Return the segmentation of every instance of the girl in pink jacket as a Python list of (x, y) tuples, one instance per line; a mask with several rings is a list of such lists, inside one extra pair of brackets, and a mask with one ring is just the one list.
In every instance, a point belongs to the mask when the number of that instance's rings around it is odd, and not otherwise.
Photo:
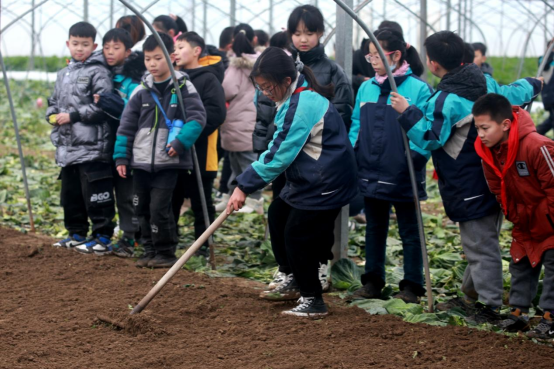
[[(220, 129), (222, 148), (229, 152), (229, 157), (232, 173), (229, 183), (229, 193), (232, 193), (236, 185), (235, 178), (243, 172), (249, 165), (257, 160), (257, 154), (253, 152), (252, 141), (252, 135), (256, 120), (256, 109), (254, 101), (255, 89), (249, 77), (255, 62), (259, 55), (254, 51), (253, 42), (255, 36), (252, 28), (246, 24), (238, 24), (234, 30), (234, 39), (232, 47), (235, 56), (231, 57), (229, 66), (225, 73), (225, 77), (222, 84), (225, 94), (225, 99), (229, 104), (226, 119)], [(263, 214), (263, 199), (260, 190), (250, 195), (240, 212), (249, 213), (255, 211), (259, 214)], [(216, 206), (216, 211), (223, 211), (228, 201), (229, 194), (224, 194), (221, 203)]]

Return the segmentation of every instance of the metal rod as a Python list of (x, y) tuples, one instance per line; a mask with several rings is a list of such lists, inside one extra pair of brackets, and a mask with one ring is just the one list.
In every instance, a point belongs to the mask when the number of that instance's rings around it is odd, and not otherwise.
[[(366, 5), (370, 4), (373, 0), (365, 0), (363, 1), (355, 7), (354, 11), (357, 13), (361, 11)], [(323, 46), (326, 46), (333, 36), (335, 35), (337, 26), (336, 28), (335, 26), (331, 31), (326, 37), (323, 42)]]
[[(540, 77), (544, 70), (548, 61), (550, 53), (551, 53), (554, 47), (554, 41), (552, 42), (551, 42), (547, 49), (539, 67), (536, 77)], [(531, 100), (528, 105), (527, 107), (527, 111), (530, 112), (532, 107), (533, 100)]]
[[(169, 67), (172, 79), (178, 98), (179, 104), (184, 121), (186, 121), (186, 112), (185, 112), (183, 100), (181, 92), (174, 68), (169, 54), (159, 35), (155, 30), (150, 22), (134, 7), (124, 0), (118, 0), (123, 4), (140, 18), (150, 30), (156, 39), (163, 52)], [(194, 144), (191, 149), (197, 182), (202, 208), (203, 215), (206, 228), (208, 227), (210, 223), (202, 180), (196, 152)], [(215, 259), (213, 256), (213, 239), (209, 236), (208, 241), (210, 252), (210, 262), (212, 269), (215, 269)]]
[(221, 225), (229, 215), (225, 210), (219, 216), (179, 259), (166, 273), (147, 294), (131, 311), (130, 315), (140, 313), (161, 290), (165, 285), (183, 266), (206, 241)]
[(13, 123), (15, 132), (19, 155), (20, 160), (25, 192), (30, 223), (31, 231), (35, 232), (34, 222), (32, 208), (25, 165), (23, 152), (22, 147), (16, 115), (14, 105), (8, 78), (6, 71), (6, 69), (1, 51), (0, 52), (0, 62), (2, 70), (4, 82), (6, 87)]
[[(415, 173), (410, 153), (409, 142), (406, 133), (402, 128), (402, 133), (410, 178), (416, 211), (419, 234), (422, 255), (426, 280), (426, 287), (429, 313), (434, 311), (433, 302), (432, 288), (430, 276), (429, 264), (427, 250), (425, 240), (425, 236), (421, 210), (415, 176)], [(334, 2), (353, 18), (367, 34), (377, 49), (381, 59), (385, 66), (392, 91), (398, 92), (398, 90), (392, 72), (388, 63), (384, 52), (378, 41), (363, 21), (347, 6), (340, 0), (334, 0)]]
[(50, 0), (45, 0), (37, 4), (17, 17), (5, 26), (0, 30), (0, 35), (7, 29), (16, 23), (26, 15), (42, 5), (48, 1)]
[(434, 32), (436, 33), (437, 32), (435, 28), (429, 23), (428, 23), (427, 19), (411, 10), (411, 9), (397, 0), (392, 0), (399, 5), (419, 20), (420, 20), (420, 22), (426, 25)]
[[(420, 56), (422, 63), (422, 65), (426, 65), (426, 51), (424, 46), (427, 35), (427, 0), (420, 0), (420, 14), (421, 20), (420, 24), (419, 41), (419, 50)], [(428, 78), (427, 73), (423, 73), (422, 78), (425, 82)]]

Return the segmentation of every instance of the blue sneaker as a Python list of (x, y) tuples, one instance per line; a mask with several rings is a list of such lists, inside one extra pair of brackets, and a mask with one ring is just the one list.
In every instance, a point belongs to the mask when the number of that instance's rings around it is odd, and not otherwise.
[(57, 242), (52, 245), (54, 247), (62, 247), (70, 249), (86, 241), (86, 237), (83, 237), (77, 234), (72, 235), (67, 238)]
[(109, 236), (98, 235), (94, 238), (89, 240), (89, 241), (75, 247), (75, 251), (86, 254), (91, 254), (93, 253), (100, 256), (107, 255), (112, 252), (111, 241)]

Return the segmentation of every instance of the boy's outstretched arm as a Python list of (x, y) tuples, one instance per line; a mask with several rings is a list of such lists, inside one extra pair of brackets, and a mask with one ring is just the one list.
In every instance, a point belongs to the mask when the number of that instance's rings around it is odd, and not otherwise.
[(465, 110), (457, 96), (442, 92), (439, 92), (437, 97), (426, 102), (420, 109), (415, 105), (409, 105), (405, 98), (398, 94), (393, 92), (391, 98), (392, 108), (401, 114), (397, 119), (406, 132), (411, 142), (421, 149), (431, 151), (438, 149), (444, 146), (450, 137), (453, 125), (463, 118), (459, 112)]
[(95, 104), (92, 99), (92, 95), (104, 95), (112, 92), (113, 88), (113, 84), (112, 79), (108, 70), (104, 68), (97, 68), (94, 74), (91, 78), (91, 103), (80, 106), (78, 110), (70, 113), (70, 119), (72, 123), (80, 122), (90, 124), (95, 124), (102, 123), (105, 119), (105, 114), (102, 109)]
[[(542, 189), (546, 195), (548, 207), (548, 212), (552, 218), (554, 215), (554, 142), (550, 141), (543, 144), (539, 150), (534, 152), (534, 164), (539, 182)], [(554, 218), (550, 220), (554, 223)]]
[(94, 95), (99, 97), (98, 99), (97, 106), (101, 108), (104, 112), (110, 116), (115, 119), (119, 119), (127, 103), (117, 92), (109, 92), (109, 93), (98, 95)]
[(170, 146), (180, 155), (191, 148), (200, 135), (206, 124), (206, 112), (199, 95), (192, 83), (187, 79), (184, 86), (181, 89), (186, 116), (186, 120), (184, 125), (174, 141), (170, 142)]
[(543, 81), (542, 77), (538, 78), (526, 78), (520, 79), (508, 85), (500, 85), (489, 75), (485, 73), (488, 93), (494, 93), (499, 94), (507, 98), (511, 104), (520, 106), (530, 102), (530, 101), (542, 91)]

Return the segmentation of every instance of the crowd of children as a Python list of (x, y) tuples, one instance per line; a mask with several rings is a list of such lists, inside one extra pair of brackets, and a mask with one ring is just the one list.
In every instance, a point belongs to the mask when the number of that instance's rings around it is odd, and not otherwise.
[[(102, 51), (96, 51), (96, 29), (83, 21), (71, 26), (67, 43), (72, 60), (59, 73), (45, 118), (53, 125), (51, 136), (61, 174), (61, 200), (68, 237), (54, 245), (87, 254), (132, 257), (139, 241), (144, 250), (136, 265), (140, 267), (168, 268), (177, 261), (178, 225), (184, 199), (190, 197), (196, 238), (206, 230), (201, 203), (206, 202), (211, 223), (217, 211), (264, 213), (262, 190), (271, 183), (274, 195), (268, 210), (269, 234), (279, 270), (261, 298), (277, 301), (299, 299), (296, 307), (283, 313), (299, 316), (324, 316), (328, 312), (321, 293), (328, 289), (327, 266), (332, 257), (334, 221), (344, 205), (363, 201), (366, 223), (366, 261), (361, 288), (352, 295), (356, 298), (379, 298), (386, 284), (385, 257), (390, 211), (394, 207), (403, 248), (404, 275), (395, 298), (417, 303), (425, 291), (417, 218), (406, 159), (407, 149), (413, 161), (420, 200), (426, 198), (426, 165), (430, 157), (437, 172), (441, 197), (448, 217), (459, 224), (462, 248), (468, 263), (462, 282), (463, 295), (436, 306), (441, 310), (462, 308), (472, 323), (493, 323), (508, 331), (523, 330), (536, 339), (554, 338), (554, 142), (538, 134), (528, 113), (520, 107), (541, 93), (543, 79), (525, 78), (503, 87), (494, 80), (492, 68), (486, 62), (486, 46), (481, 43), (468, 44), (452, 31), (439, 31), (426, 39), (427, 69), (441, 80), (435, 90), (417, 76), (425, 72), (417, 50), (405, 41), (401, 26), (385, 20), (375, 33), (378, 44), (366, 40), (355, 56), (355, 97), (350, 81), (340, 66), (327, 57), (320, 40), (325, 31), (323, 16), (317, 7), (303, 4), (290, 13), (286, 31), (271, 36), (246, 24), (224, 28), (217, 46), (208, 45), (177, 16), (159, 16), (152, 22), (175, 66), (178, 85), (176, 90), (163, 49), (153, 35), (145, 38), (144, 24), (135, 16), (125, 16), (103, 37)], [(510, 302), (512, 313), (501, 317), (503, 286), (499, 233), (504, 216), (513, 223)], [(540, 304), (544, 314), (538, 326), (531, 328), (528, 315), (543, 265), (545, 270)], [(214, 206), (212, 190), (222, 157), (224, 162), (220, 180), (220, 202)], [(393, 92), (386, 67), (377, 50), (382, 48), (399, 92)], [(121, 237), (112, 243), (116, 205)], [(403, 146), (402, 129), (408, 134), (409, 148)], [(198, 158), (198, 168), (191, 159), (193, 145)], [(203, 200), (196, 175), (202, 179)], [(207, 256), (207, 243), (198, 253)]]

